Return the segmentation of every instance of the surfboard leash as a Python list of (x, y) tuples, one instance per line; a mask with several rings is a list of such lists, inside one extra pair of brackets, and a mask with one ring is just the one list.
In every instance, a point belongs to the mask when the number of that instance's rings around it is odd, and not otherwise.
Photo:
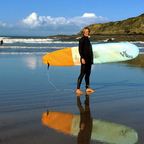
[(50, 81), (49, 76), (49, 68), (50, 64), (48, 62), (47, 70), (48, 82), (57, 90), (55, 91), (59, 91), (54, 84)]
[[(47, 67), (47, 71), (48, 81), (56, 90), (57, 92), (58, 90), (54, 84), (49, 80), (49, 70), (50, 64), (48, 63)], [(49, 114), (49, 110), (48, 109), (49, 109), (49, 105), (51, 96), (50, 96), (47, 102), (47, 115)]]
[(48, 63), (47, 68), (49, 71), (49, 68), (50, 64)]
[(57, 92), (64, 91), (75, 92), (75, 91), (68, 89), (60, 90), (62, 89), (57, 89), (55, 85), (50, 81), (49, 76), (49, 69), (50, 65), (51, 64), (47, 63), (48, 65), (47, 66), (47, 70), (48, 82), (55, 88)]

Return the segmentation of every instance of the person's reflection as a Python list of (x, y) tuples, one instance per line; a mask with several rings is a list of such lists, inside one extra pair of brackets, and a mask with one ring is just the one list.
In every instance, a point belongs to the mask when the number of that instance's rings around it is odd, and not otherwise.
[(84, 104), (85, 104), (85, 110), (84, 107), (82, 105), (80, 98), (80, 96), (77, 96), (77, 105), (80, 111), (80, 130), (78, 135), (78, 139), (77, 140), (78, 144), (89, 144), (90, 138), (91, 138), (92, 126), (92, 120), (90, 111), (89, 102), (89, 95), (92, 93), (87, 93), (86, 96)]

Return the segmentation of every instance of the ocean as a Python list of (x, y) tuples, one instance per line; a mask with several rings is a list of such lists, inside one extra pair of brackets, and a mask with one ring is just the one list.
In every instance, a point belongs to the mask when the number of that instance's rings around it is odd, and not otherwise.
[[(15, 36), (11, 37), (7, 36), (9, 37), (0, 37), (0, 40), (4, 39), (3, 40), (4, 44), (1, 46), (0, 47), (0, 54), (44, 54), (57, 50), (65, 48), (70, 47), (78, 46), (78, 40), (76, 41), (62, 41), (56, 37), (55, 37), (51, 39), (43, 37), (17, 37)], [(138, 41), (134, 42), (129, 42), (132, 43), (139, 47), (140, 51), (140, 52), (144, 52), (144, 41)], [(105, 40), (101, 41), (95, 41), (91, 42), (92, 44), (103, 43), (108, 40)], [(126, 40), (125, 42), (127, 42)]]

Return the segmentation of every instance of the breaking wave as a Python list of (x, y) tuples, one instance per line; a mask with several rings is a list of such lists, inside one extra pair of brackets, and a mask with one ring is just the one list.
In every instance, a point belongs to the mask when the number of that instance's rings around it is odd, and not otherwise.
[(45, 44), (49, 43), (47, 44), (52, 43), (65, 43), (69, 44), (74, 43), (79, 43), (77, 41), (73, 42), (75, 41), (67, 41), (63, 42), (65, 41), (61, 41), (57, 39), (42, 38), (18, 38), (4, 37), (0, 37), (0, 40), (3, 39), (3, 41), (5, 44), (20, 43), (33, 43), (44, 44), (45, 42)]

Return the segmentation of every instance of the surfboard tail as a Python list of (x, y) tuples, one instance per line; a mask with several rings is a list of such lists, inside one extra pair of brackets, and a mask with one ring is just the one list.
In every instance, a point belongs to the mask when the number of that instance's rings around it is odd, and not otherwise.
[(46, 55), (42, 57), (43, 61), (43, 63), (47, 65), (50, 64), (48, 65), (59, 66), (74, 66), (74, 62), (73, 61), (71, 48), (67, 48), (65, 49), (59, 50), (49, 53)]
[(50, 111), (47, 115), (47, 113), (43, 113), (42, 118), (42, 123), (50, 127), (51, 128), (55, 129), (55, 130), (68, 134), (72, 133), (71, 132), (71, 127), (73, 118), (73, 114), (69, 114), (68, 112), (68, 114), (59, 112)]

